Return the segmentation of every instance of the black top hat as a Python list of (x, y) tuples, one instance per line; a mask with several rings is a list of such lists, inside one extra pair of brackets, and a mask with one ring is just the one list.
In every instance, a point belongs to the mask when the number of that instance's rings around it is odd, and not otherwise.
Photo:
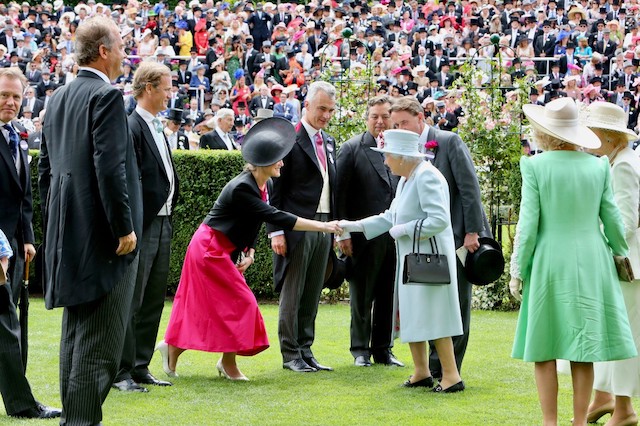
[(520, 64), (521, 64), (521, 59), (519, 57), (515, 57), (512, 62), (513, 65)]
[(592, 77), (589, 81), (590, 84), (599, 83), (603, 84), (602, 83), (602, 81), (601, 77), (595, 76), (596, 77)]
[(175, 122), (179, 122), (182, 124), (184, 123), (183, 114), (183, 110), (181, 109), (171, 108), (167, 116), (167, 120)]
[(256, 166), (269, 166), (281, 160), (289, 153), (296, 141), (296, 134), (295, 129), (291, 122), (283, 118), (275, 117), (264, 119), (253, 125), (244, 137), (242, 149), (242, 155), (245, 161)]
[(607, 11), (606, 7), (600, 7), (599, 9), (599, 13), (602, 14), (606, 14), (607, 12)]
[(537, 89), (533, 87), (531, 89), (530, 87), (529, 94), (532, 95), (539, 95), (539, 93)]
[(625, 91), (623, 95), (623, 99), (626, 98), (633, 100), (634, 98), (633, 94), (629, 91)]
[(566, 49), (573, 48), (571, 49), (575, 49), (575, 43), (571, 41), (569, 42), (567, 42)]
[(582, 19), (579, 21), (579, 25), (588, 25), (588, 21), (586, 19)]
[(497, 280), (503, 274), (505, 263), (501, 248), (497, 241), (487, 237), (479, 237), (480, 247), (473, 253), (468, 253), (465, 263), (465, 274), (468, 281), (477, 285), (487, 285)]
[(602, 63), (596, 63), (594, 66), (594, 70), (603, 70), (603, 66)]
[(346, 278), (347, 278), (351, 263), (350, 258), (344, 255), (338, 257), (332, 248), (329, 252), (329, 258), (327, 264), (323, 287), (332, 290), (340, 288)]
[(412, 81), (408, 81), (410, 82), (407, 82), (407, 90), (417, 90), (419, 86), (418, 85), (418, 84)]

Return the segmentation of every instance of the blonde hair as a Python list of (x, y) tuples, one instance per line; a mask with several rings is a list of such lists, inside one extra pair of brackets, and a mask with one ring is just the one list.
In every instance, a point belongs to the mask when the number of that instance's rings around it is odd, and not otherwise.
[(577, 146), (568, 142), (546, 133), (542, 130), (534, 127), (533, 132), (533, 137), (539, 147), (544, 151), (551, 151), (571, 148), (573, 150), (577, 150)]
[(170, 76), (170, 69), (165, 65), (160, 63), (148, 61), (144, 61), (139, 66), (134, 75), (132, 91), (135, 99), (137, 99), (141, 96), (145, 89), (147, 84), (151, 84), (155, 88), (160, 85), (162, 77)]

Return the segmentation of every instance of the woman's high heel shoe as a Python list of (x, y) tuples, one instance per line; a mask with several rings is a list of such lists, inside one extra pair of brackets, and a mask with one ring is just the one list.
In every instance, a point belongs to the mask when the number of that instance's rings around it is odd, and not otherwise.
[(162, 358), (162, 363), (164, 372), (170, 377), (178, 377), (177, 373), (169, 368), (169, 352), (168, 344), (162, 339), (157, 345), (155, 349), (161, 354)]
[(614, 401), (609, 401), (611, 402), (606, 403), (595, 409), (587, 414), (587, 423), (595, 423), (602, 417), (607, 414), (613, 413), (614, 409)]
[(249, 379), (241, 373), (242, 374), (238, 377), (231, 377), (225, 370), (222, 364), (222, 360), (221, 359), (217, 362), (216, 367), (219, 373), (219, 376), (224, 376), (226, 379), (234, 381), (249, 381)]

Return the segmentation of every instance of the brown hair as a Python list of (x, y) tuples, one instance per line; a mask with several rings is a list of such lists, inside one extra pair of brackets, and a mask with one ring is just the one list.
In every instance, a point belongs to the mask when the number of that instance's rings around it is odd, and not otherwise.
[(112, 49), (116, 42), (113, 36), (114, 27), (117, 31), (117, 27), (112, 20), (102, 15), (99, 15), (88, 19), (79, 26), (76, 32), (76, 51), (75, 55), (77, 61), (80, 66), (85, 66), (90, 64), (99, 58), (99, 50), (100, 46), (104, 46), (108, 50)]
[(155, 62), (148, 61), (144, 61), (139, 66), (134, 75), (132, 86), (132, 93), (135, 99), (138, 99), (142, 94), (147, 84), (151, 84), (155, 89), (160, 83), (163, 76), (170, 76), (170, 71), (166, 65)]
[(418, 100), (414, 97), (409, 96), (406, 96), (395, 99), (391, 106), (390, 112), (400, 112), (405, 111), (415, 116), (419, 114), (424, 112), (424, 111)]
[(377, 105), (386, 104), (392, 104), (392, 100), (389, 96), (385, 95), (380, 95), (372, 98), (368, 101), (367, 106), (367, 113), (366, 113), (368, 116), (369, 109)]

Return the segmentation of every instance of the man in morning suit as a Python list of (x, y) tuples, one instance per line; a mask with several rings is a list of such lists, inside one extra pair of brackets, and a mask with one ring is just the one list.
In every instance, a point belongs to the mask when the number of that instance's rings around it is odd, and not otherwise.
[[(297, 372), (310, 372), (333, 369), (319, 363), (312, 352), (311, 347), (314, 341), (316, 316), (329, 254), (332, 244), (332, 235), (314, 232), (284, 231), (268, 224), (268, 230), (274, 255), (274, 282), (276, 291), (280, 291), (278, 332), (284, 368)], [(327, 82), (318, 81), (311, 84), (305, 102), (306, 114), (296, 127), (296, 143), (290, 153), (285, 157), (280, 177), (275, 180), (270, 203), (275, 207), (305, 218), (328, 221), (334, 218), (334, 188), (336, 176), (335, 153), (335, 141), (322, 130), (327, 126), (335, 110), (336, 89)]]
[(236, 149), (231, 136), (229, 133), (234, 126), (235, 114), (232, 109), (227, 108), (223, 108), (218, 110), (215, 116), (207, 122), (207, 127), (214, 127), (214, 130), (206, 133), (200, 138), (200, 149), (213, 149), (232, 150)]
[(21, 149), (18, 133), (12, 122), (16, 117), (21, 105), (23, 91), (27, 84), (26, 78), (18, 68), (5, 68), (0, 70), (0, 168), (0, 229), (7, 236), (13, 255), (10, 260), (8, 272), (9, 282), (0, 285), (0, 389), (6, 412), (9, 416), (31, 418), (52, 418), (60, 416), (60, 411), (44, 406), (35, 400), (25, 374), (25, 367), (21, 356), (19, 319), (16, 310), (16, 302), (22, 280), (25, 260), (31, 261), (35, 253), (32, 225), (32, 206), (31, 183), (27, 151)]
[(139, 392), (148, 391), (142, 384), (161, 386), (170, 386), (171, 382), (159, 380), (151, 374), (148, 367), (152, 357), (165, 299), (169, 267), (172, 230), (171, 215), (178, 196), (178, 180), (161, 122), (156, 116), (166, 109), (171, 90), (171, 72), (165, 65), (154, 62), (142, 62), (135, 74), (133, 82), (133, 95), (137, 102), (136, 110), (127, 118), (142, 178), (143, 226), (142, 236), (139, 242), (139, 262), (135, 288), (130, 310), (119, 372), (114, 381), (113, 387), (122, 391)]
[[(479, 248), (479, 236), (491, 236), (481, 202), (480, 188), (471, 156), (467, 148), (458, 135), (452, 132), (440, 130), (426, 125), (422, 107), (415, 98), (404, 97), (396, 100), (391, 108), (391, 120), (394, 127), (415, 132), (420, 134), (419, 142), (422, 147), (427, 141), (436, 140), (438, 145), (435, 149), (435, 157), (430, 160), (446, 179), (449, 186), (452, 226), (457, 249), (463, 246), (472, 253)], [(457, 258), (457, 271), (459, 295), (463, 326), (463, 335), (452, 337), (457, 367), (460, 372), (468, 341), (470, 326), (472, 286), (467, 280), (461, 262)], [(431, 341), (431, 353), (429, 362), (432, 375), (436, 378), (442, 377), (442, 366)]]
[(64, 307), (60, 351), (60, 392), (63, 406), (62, 425), (96, 425), (102, 421), (102, 407), (118, 370), (138, 265), (137, 236), (142, 234), (142, 200), (140, 176), (121, 92), (110, 83), (118, 77), (125, 54), (118, 27), (109, 17), (97, 16), (84, 21), (76, 33), (76, 59), (81, 68), (76, 79), (56, 91), (51, 100), (44, 127), (39, 168), (41, 200), (48, 200), (44, 208), (45, 236), (43, 281), (46, 308)]
[[(404, 366), (392, 353), (392, 320), (396, 257), (394, 241), (388, 233), (367, 241), (362, 234), (349, 235), (345, 233), (338, 240), (341, 251), (352, 259), (353, 266), (349, 286), (351, 317), (350, 335), (351, 339), (350, 350), (355, 360), (354, 365), (362, 367), (371, 366), (371, 355), (378, 364)], [(337, 157), (336, 212), (339, 219), (357, 220), (384, 212), (391, 205), (399, 178), (391, 173), (385, 164), (383, 155), (370, 149), (377, 146), (376, 138), (384, 131), (390, 129), (390, 99), (386, 96), (378, 96), (369, 101), (366, 116), (367, 131), (352, 138), (341, 146)]]

